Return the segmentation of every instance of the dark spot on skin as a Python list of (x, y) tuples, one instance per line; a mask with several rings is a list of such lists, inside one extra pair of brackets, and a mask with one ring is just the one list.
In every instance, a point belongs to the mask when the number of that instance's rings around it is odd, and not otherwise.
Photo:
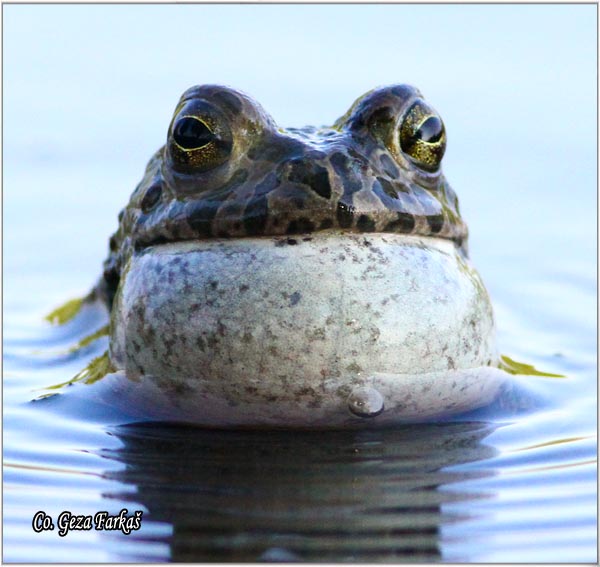
[(299, 302), (301, 298), (301, 293), (297, 291), (290, 296), (290, 305), (293, 306), (297, 305)]
[(369, 122), (375, 126), (379, 123), (387, 124), (393, 121), (394, 115), (392, 108), (389, 106), (384, 106), (375, 109), (371, 114), (369, 118)]
[(348, 121), (348, 126), (353, 130), (359, 130), (363, 128), (365, 123), (364, 110), (359, 107), (350, 117)]
[(108, 306), (112, 308), (112, 303), (116, 293), (119, 285), (119, 281), (121, 278), (120, 270), (118, 265), (112, 265), (105, 269), (102, 275), (106, 284), (106, 297), (108, 301)]
[(283, 162), (285, 155), (290, 155), (290, 152), (297, 151), (299, 155), (305, 153), (305, 148), (302, 142), (288, 138), (283, 138), (277, 135), (267, 135), (256, 145), (250, 148), (246, 156), (253, 161), (258, 160), (262, 162), (267, 162), (279, 165)]
[(396, 178), (399, 174), (399, 171), (397, 167), (394, 163), (392, 159), (386, 154), (381, 154), (380, 159), (381, 167), (385, 174), (392, 178)]
[(370, 218), (366, 215), (363, 214), (358, 218), (356, 227), (362, 232), (373, 232), (375, 229), (375, 222)]
[(268, 215), (268, 203), (267, 198), (263, 195), (251, 201), (245, 210), (243, 223), (247, 235), (251, 236), (263, 234), (266, 226)]
[[(170, 240), (176, 240), (181, 239), (184, 228), (183, 223), (177, 221), (181, 214), (186, 214), (190, 209), (191, 205), (188, 205), (188, 209), (184, 208), (187, 203), (179, 202), (174, 203), (178, 208), (173, 207), (175, 213), (172, 218), (167, 218), (164, 224), (164, 228)], [(215, 207), (218, 207), (218, 204), (214, 204)], [(183, 213), (179, 212), (183, 210)]]
[(239, 289), (240, 293), (243, 293), (249, 289), (249, 286), (247, 284), (243, 284), (239, 286)]
[(344, 189), (344, 196), (349, 197), (354, 193), (358, 191), (362, 188), (362, 182), (355, 169), (356, 165), (353, 166), (348, 156), (340, 152), (336, 152), (330, 157), (330, 161), (337, 175), (339, 176), (343, 183)]
[(398, 199), (398, 192), (390, 182), (384, 178), (378, 176), (377, 180), (385, 193), (385, 194), (394, 199)]
[(349, 228), (352, 226), (354, 214), (354, 207), (346, 204), (342, 202), (339, 202), (336, 214), (338, 222), (341, 228)]
[(386, 208), (392, 211), (403, 212), (405, 205), (400, 199), (397, 191), (399, 187), (403, 192), (404, 190), (401, 185), (390, 182), (383, 178), (379, 177), (374, 180), (372, 190), (374, 194), (378, 197)]
[(185, 215), (191, 228), (198, 237), (208, 237), (212, 236), (212, 222), (221, 204), (220, 202), (202, 200), (197, 202), (191, 202), (186, 206)]
[(389, 131), (394, 119), (394, 113), (391, 107), (385, 105), (384, 107), (376, 108), (371, 114), (366, 116), (366, 121), (372, 134), (377, 138), (381, 140), (385, 140), (386, 134)]
[(210, 281), (209, 284), (212, 289), (216, 289), (218, 286), (218, 282), (214, 280), (212, 281)]
[(163, 235), (159, 235), (150, 241), (146, 243), (140, 242), (136, 243), (136, 249), (158, 245), (165, 244), (171, 241)]
[(399, 212), (397, 214), (397, 220), (389, 222), (384, 229), (385, 232), (393, 232), (408, 233), (412, 232), (415, 226), (415, 219), (411, 214)]
[(290, 160), (290, 171), (288, 175), (288, 180), (292, 182), (303, 184), (308, 186), (316, 193), (320, 196), (326, 199), (330, 199), (331, 195), (331, 188), (327, 169), (316, 163), (300, 159)]
[(304, 209), (305, 204), (303, 199), (300, 197), (296, 196), (289, 198), (291, 204), (295, 209), (300, 210)]
[(444, 218), (442, 214), (438, 215), (433, 215), (427, 216), (427, 221), (430, 227), (432, 233), (435, 234), (439, 233), (443, 227), (444, 223)]
[(298, 219), (290, 222), (287, 229), (286, 234), (294, 234), (312, 232), (315, 230), (315, 225), (308, 218), (302, 217)]

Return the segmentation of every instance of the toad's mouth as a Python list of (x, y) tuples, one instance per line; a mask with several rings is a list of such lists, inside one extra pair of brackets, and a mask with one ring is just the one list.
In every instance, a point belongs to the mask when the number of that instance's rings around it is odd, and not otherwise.
[(159, 245), (179, 242), (217, 240), (232, 240), (250, 238), (287, 238), (293, 240), (310, 238), (326, 233), (357, 235), (390, 234), (449, 240), (464, 251), (466, 247), (468, 232), (466, 224), (459, 218), (449, 218), (446, 214), (423, 215), (394, 211), (378, 211), (374, 213), (362, 213), (346, 208), (344, 214), (332, 214), (327, 211), (304, 211), (304, 216), (286, 213), (269, 215), (267, 210), (262, 215), (254, 214), (247, 210), (242, 214), (216, 217), (210, 214), (210, 207), (196, 209), (195, 214), (185, 215), (179, 214), (166, 217), (147, 218), (135, 226), (132, 235), (132, 241), (136, 251)]
[(233, 244), (250, 239), (257, 241), (271, 241), (276, 247), (293, 246), (304, 243), (330, 239), (347, 240), (349, 244), (354, 241), (366, 246), (370, 246), (374, 239), (390, 237), (396, 242), (419, 243), (446, 243), (445, 246), (454, 244), (454, 249), (464, 257), (467, 256), (467, 243), (465, 239), (451, 238), (437, 234), (402, 233), (396, 232), (362, 232), (336, 228), (311, 232), (284, 234), (272, 234), (256, 236), (249, 236), (243, 235), (232, 237), (228, 236), (204, 237), (197, 237), (191, 236), (183, 238), (171, 237), (160, 235), (150, 240), (136, 241), (134, 246), (137, 253), (142, 253), (156, 249), (169, 248), (181, 244), (185, 250), (193, 250), (196, 245), (204, 246), (211, 242), (221, 245)]

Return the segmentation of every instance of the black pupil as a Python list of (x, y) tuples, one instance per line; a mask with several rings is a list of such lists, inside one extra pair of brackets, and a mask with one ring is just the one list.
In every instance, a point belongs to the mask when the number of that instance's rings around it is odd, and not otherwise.
[(175, 125), (173, 133), (173, 137), (178, 145), (185, 149), (194, 149), (202, 147), (206, 145), (215, 139), (215, 135), (211, 131), (203, 122), (191, 117), (183, 117)]
[(439, 141), (443, 133), (443, 126), (442, 121), (438, 117), (430, 116), (423, 123), (415, 134), (415, 138), (427, 143), (434, 143)]

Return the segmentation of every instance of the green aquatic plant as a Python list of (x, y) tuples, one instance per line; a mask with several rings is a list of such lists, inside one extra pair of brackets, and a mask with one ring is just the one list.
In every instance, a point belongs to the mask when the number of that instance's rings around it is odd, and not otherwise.
[(71, 320), (80, 312), (85, 298), (76, 298), (68, 301), (59, 307), (55, 309), (44, 318), (53, 325), (62, 325)]
[(566, 376), (558, 374), (549, 373), (537, 370), (534, 366), (516, 361), (505, 355), (501, 355), (499, 364), (499, 368), (513, 375), (519, 375), (536, 376), (556, 378), (566, 378)]
[(77, 373), (74, 377), (67, 381), (43, 388), (48, 392), (37, 397), (36, 400), (40, 400), (58, 394), (60, 390), (77, 383), (90, 385), (98, 381), (107, 375), (116, 371), (112, 364), (108, 355), (108, 351), (105, 351), (101, 356), (93, 358), (84, 369)]
[(107, 324), (102, 327), (93, 333), (89, 335), (78, 341), (78, 343), (68, 349), (69, 354), (75, 353), (99, 339), (104, 336), (109, 336), (109, 325)]
[(59, 386), (67, 385), (76, 382), (86, 384), (92, 384), (115, 370), (108, 355), (108, 351), (105, 351), (102, 355), (91, 360), (88, 365), (73, 378), (69, 381)]

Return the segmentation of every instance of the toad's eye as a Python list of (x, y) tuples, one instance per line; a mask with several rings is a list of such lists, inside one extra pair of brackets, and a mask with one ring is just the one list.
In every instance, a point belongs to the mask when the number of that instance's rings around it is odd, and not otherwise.
[(188, 151), (202, 148), (217, 139), (215, 135), (208, 125), (198, 118), (193, 116), (182, 116), (175, 124), (173, 130), (173, 138), (176, 144), (183, 150)]
[(193, 100), (179, 106), (169, 128), (167, 148), (173, 167), (179, 172), (192, 174), (205, 172), (213, 169), (225, 163), (230, 158), (233, 146), (233, 138), (228, 120), (218, 109), (201, 101)]
[(401, 150), (410, 157), (412, 161), (424, 169), (431, 171), (436, 170), (440, 164), (445, 151), (446, 143), (445, 129), (441, 119), (434, 110), (421, 100), (417, 100), (408, 110), (401, 124), (399, 137)]

